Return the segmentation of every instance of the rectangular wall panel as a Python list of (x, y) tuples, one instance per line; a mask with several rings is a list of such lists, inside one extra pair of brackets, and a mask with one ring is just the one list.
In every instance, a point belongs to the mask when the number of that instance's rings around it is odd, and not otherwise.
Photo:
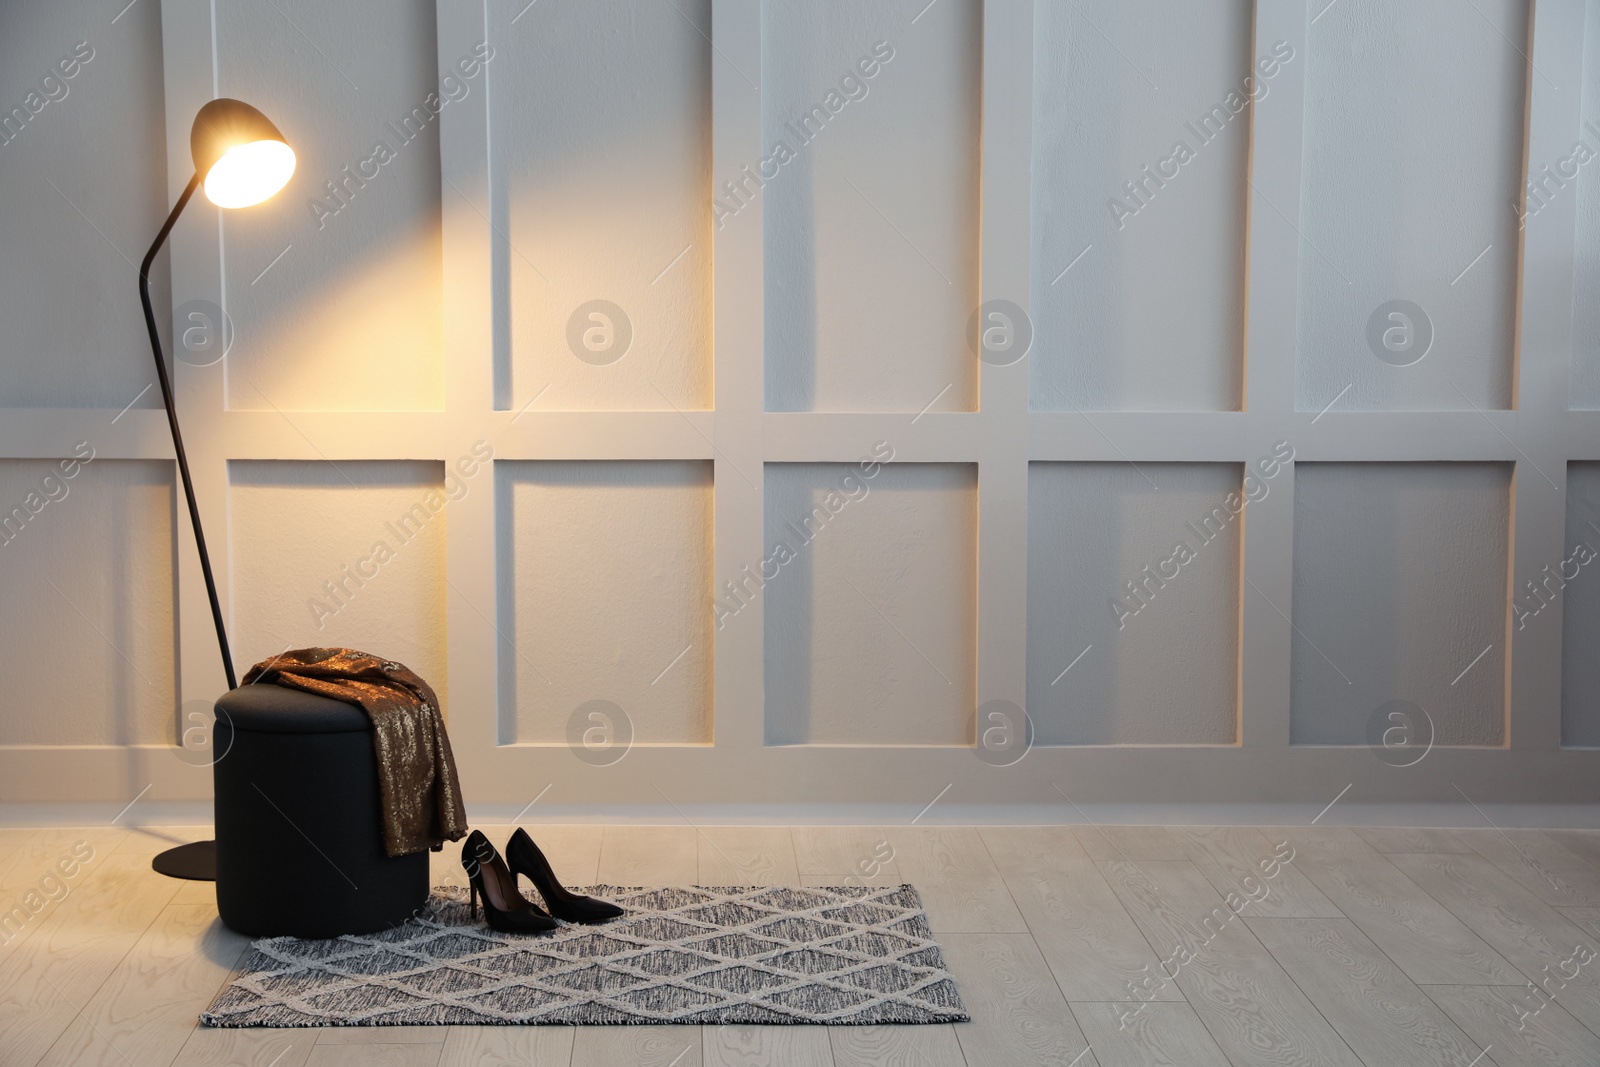
[[(1387, 410), (1503, 408), (1511, 406), (1518, 257), (1517, 209), (1522, 168), (1529, 0), (1477, 0), (1466, 10), (1451, 0), (1340, 0), (1308, 27), (1300, 234), (1296, 405), (1303, 410)], [(1257, 210), (1265, 225), (1283, 224), (1265, 208)]]
[(1247, 169), (1253, 108), (1282, 106), (1271, 93), (1285, 66), (1266, 41), (1256, 44), (1269, 77), (1251, 68), (1252, 4), (1246, 0), (1216, 0), (1178, 5), (1157, 0), (1096, 0), (1090, 3), (1039, 3), (1035, 9), (1032, 352), (1030, 404), (1034, 409), (1237, 410), (1242, 388)]
[(497, 54), (488, 71), (493, 93), (490, 136), (493, 196), (505, 222), (495, 257), (509, 298), (511, 391), (501, 405), (517, 408), (542, 393), (540, 408), (573, 410), (702, 409), (711, 407), (711, 67), (710, 0), (641, 4), (625, 0), (592, 0), (583, 4), (490, 5), (491, 35)]
[(499, 609), (500, 740), (504, 743), (566, 743), (572, 721), (589, 722), (581, 706), (604, 700), (630, 724), (625, 735), (645, 745), (710, 743), (712, 728), (712, 467), (701, 461), (585, 462), (503, 462), (497, 465), (497, 522)]
[(1389, 702), (1402, 700), (1422, 709), (1435, 743), (1443, 745), (1500, 745), (1506, 740), (1507, 588), (1511, 465), (1502, 463), (1296, 463), (1295, 492), (1291, 739), (1298, 744), (1361, 745), (1382, 736)]
[[(437, 70), (434, 4), (420, 0), (363, 0), (331, 6), (303, 0), (277, 0), (267, 4), (222, 0), (217, 5), (218, 93), (251, 102), (276, 123), (297, 154), (297, 172), (283, 191), (259, 206), (224, 212), (225, 309), (233, 335), (227, 353), (227, 403), (232, 408), (372, 411), (437, 409), (443, 406), (439, 113), (464, 94), (483, 92), (482, 73), (443, 84)], [(206, 338), (203, 306), (186, 307), (185, 293), (175, 295), (178, 341), (193, 326), (196, 345)], [(207, 347), (182, 346), (179, 358), (206, 365), (222, 355), (211, 342)], [(185, 225), (206, 225), (213, 210), (204, 202), (195, 204)]]
[[(751, 205), (759, 196), (764, 221), (766, 408), (775, 411), (876, 411), (971, 410), (977, 406), (977, 362), (964, 337), (978, 294), (979, 127), (981, 35), (979, 0), (944, 0), (918, 15), (914, 8), (830, 0), (804, 4), (769, 2), (762, 4), (762, 145), (766, 156), (748, 161), (748, 172), (716, 176), (721, 227), (757, 225)], [(737, 197), (727, 191), (727, 180), (746, 186)]]
[(1254, 475), (1245, 483), (1238, 464), (1155, 463), (1052, 463), (1031, 463), (1029, 480), (1028, 645), (1027, 710), (1034, 723), (1035, 744), (1233, 744), (1238, 735), (1240, 552), (1248, 506), (1273, 491), (1273, 482)]
[(103, 745), (172, 743), (176, 736), (176, 628), (173, 559), (174, 470), (170, 462), (106, 459), (88, 442), (64, 460), (0, 460), (0, 604), (0, 675), (6, 682), (0, 718), (0, 745)]
[(1542, 605), (1561, 597), (1562, 641), (1561, 734), (1563, 746), (1600, 747), (1600, 654), (1600, 552), (1600, 462), (1568, 463), (1564, 552), (1561, 561), (1551, 561), (1547, 569), (1533, 578), (1537, 588), (1515, 587), (1512, 595), (1522, 610), (1513, 626), (1550, 625)]
[(1557, 159), (1537, 161), (1529, 180), (1537, 180), (1537, 195), (1530, 194), (1526, 207), (1529, 225), (1537, 225), (1536, 218), (1560, 197), (1574, 197), (1577, 217), (1574, 257), (1574, 312), (1570, 407), (1593, 410), (1600, 407), (1600, 301), (1592, 297), (1600, 288), (1600, 165), (1600, 100), (1600, 8), (1586, 4), (1581, 99), (1581, 126)]
[(470, 455), (463, 457), (470, 476), (436, 462), (374, 461), (307, 462), (237, 461), (230, 463), (229, 537), (232, 554), (233, 617), (231, 634), (238, 673), (291, 647), (349, 647), (402, 662), (428, 681), (447, 707), (444, 557), (448, 507), (469, 493), (489, 493), (489, 470)]
[(974, 712), (976, 579), (976, 467), (964, 464), (888, 464), (867, 460), (857, 464), (767, 464), (764, 500), (766, 559), (752, 562), (738, 598), (723, 588), (721, 626), (749, 625), (738, 613), (751, 597), (764, 599), (765, 735), (768, 744), (909, 745), (970, 745)]
[[(161, 10), (157, 3), (137, 5), (112, 25), (103, 5), (84, 0), (6, 7), (0, 42), (0, 184), (11, 201), (0, 220), (0, 320), (7, 325), (0, 339), (0, 406), (103, 407), (118, 411), (133, 401), (155, 378), (136, 287), (137, 265), (169, 210), (163, 148), (166, 134), (162, 99)], [(151, 272), (156, 308), (164, 308), (168, 274), (165, 259)], [(139, 400), (142, 407), (161, 406), (153, 389)]]

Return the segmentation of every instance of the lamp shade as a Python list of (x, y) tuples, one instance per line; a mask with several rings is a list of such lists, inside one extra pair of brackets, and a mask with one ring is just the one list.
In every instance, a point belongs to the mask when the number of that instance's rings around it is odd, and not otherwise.
[(251, 206), (270, 198), (286, 184), (295, 170), (296, 156), (274, 124), (254, 107), (236, 99), (218, 98), (206, 103), (197, 113), (191, 132), (191, 149), (197, 173), (202, 177), (205, 194), (217, 207), (232, 208)]

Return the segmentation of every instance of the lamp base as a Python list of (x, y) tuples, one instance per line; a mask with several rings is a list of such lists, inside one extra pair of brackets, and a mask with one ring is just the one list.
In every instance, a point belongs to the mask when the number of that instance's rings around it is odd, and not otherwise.
[(175, 847), (157, 854), (152, 861), (152, 869), (159, 873), (172, 878), (214, 882), (216, 878), (216, 841), (204, 840)]

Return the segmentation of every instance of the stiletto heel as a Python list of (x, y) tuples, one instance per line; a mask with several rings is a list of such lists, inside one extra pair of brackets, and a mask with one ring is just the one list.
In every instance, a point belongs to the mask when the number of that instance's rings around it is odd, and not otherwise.
[(531, 903), (517, 891), (515, 878), (487, 838), (475, 829), (469, 836), (462, 851), (461, 862), (469, 877), (469, 895), (472, 917), (476, 918), (478, 900), (481, 895), (485, 921), (490, 928), (501, 932), (527, 934), (548, 932), (557, 928), (557, 923), (545, 912)]
[(573, 893), (561, 885), (542, 852), (523, 829), (518, 828), (508, 842), (506, 856), (513, 878), (519, 874), (527, 876), (541, 894), (551, 914), (565, 921), (577, 923), (597, 923), (622, 915), (623, 908), (606, 901)]

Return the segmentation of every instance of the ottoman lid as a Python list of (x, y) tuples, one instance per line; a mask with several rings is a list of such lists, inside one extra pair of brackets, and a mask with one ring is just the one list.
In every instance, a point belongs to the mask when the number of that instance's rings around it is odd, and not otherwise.
[(221, 696), (215, 703), (219, 718), (224, 717), (237, 729), (286, 734), (319, 733), (371, 732), (371, 722), (365, 711), (355, 705), (303, 691), (266, 683), (240, 686)]

